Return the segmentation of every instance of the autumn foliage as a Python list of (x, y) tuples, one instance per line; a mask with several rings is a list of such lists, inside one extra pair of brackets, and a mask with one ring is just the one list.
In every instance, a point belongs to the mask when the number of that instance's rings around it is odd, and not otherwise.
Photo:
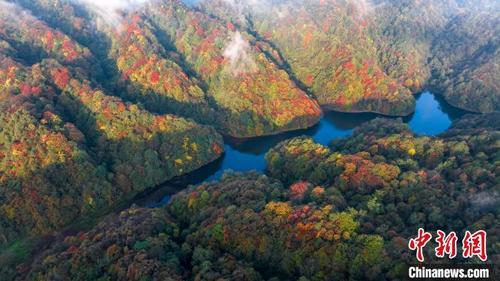
[(497, 2), (487, 11), (481, 8), (489, 2), (481, 0), (466, 15), (461, 12), (468, 1), (385, 1), (376, 7), (360, 6), (358, 1), (311, 0), (304, 6), (302, 0), (272, 1), (268, 9), (257, 9), (244, 1), (209, 0), (194, 8), (176, 0), (151, 1), (139, 8), (118, 10), (113, 25), (96, 10), (76, 1), (53, 0), (0, 0), (0, 279), (39, 280), (363, 280), (400, 279), (406, 276), (405, 266), (414, 262), (407, 253), (408, 240), (418, 227), (456, 231), (484, 229), (489, 233), (491, 263), (498, 263), (498, 118), (498, 113), (464, 117), (443, 134), (435, 137), (414, 135), (401, 121), (378, 119), (355, 129), (352, 136), (323, 146), (306, 137), (293, 138), (277, 145), (266, 154), (267, 168), (265, 174), (227, 174), (218, 181), (188, 187), (160, 209), (128, 208), (133, 199), (172, 179), (191, 172), (221, 157), (225, 148), (222, 136), (247, 138), (312, 127), (322, 118), (322, 110), (377, 113), (404, 117), (414, 110), (413, 94), (427, 87), (438, 90), (454, 105), (476, 112), (499, 111), (498, 27)]

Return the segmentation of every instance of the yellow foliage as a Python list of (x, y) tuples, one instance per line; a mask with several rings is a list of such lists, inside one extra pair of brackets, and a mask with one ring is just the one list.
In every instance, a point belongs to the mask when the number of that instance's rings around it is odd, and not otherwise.
[(183, 147), (184, 151), (187, 151), (188, 150), (190, 145), (190, 141), (189, 137), (185, 137), (183, 141), (184, 141), (183, 143)]
[(316, 154), (321, 155), (329, 153), (329, 149), (328, 149), (325, 147), (318, 147), (315, 151)]
[(190, 197), (188, 201), (188, 208), (193, 208), (194, 205), (196, 201), (196, 197)]
[(414, 81), (411, 79), (407, 79), (406, 81), (405, 79), (404, 86), (406, 87), (410, 87), (414, 85)]
[(94, 201), (93, 197), (90, 196), (86, 198), (86, 203), (89, 205), (94, 205)]
[(15, 217), (16, 211), (15, 213), (15, 208), (11, 207), (7, 205), (3, 207), (4, 211), (5, 212), (8, 219), (13, 219)]
[(135, 112), (139, 111), (139, 107), (135, 104), (131, 104), (129, 108), (131, 112)]
[(198, 145), (196, 143), (192, 143), (191, 146), (192, 150), (195, 152), (199, 151), (198, 150)]
[(286, 202), (270, 202), (265, 206), (266, 211), (273, 213), (279, 216), (288, 216), (292, 211), (292, 207)]
[(15, 148), (13, 149), (12, 150), (12, 155), (16, 157), (21, 155), (22, 153), (21, 151)]
[(65, 162), (65, 158), (66, 158), (64, 151), (58, 151), (57, 154), (58, 158), (60, 162)]
[(349, 175), (355, 173), (357, 169), (356, 165), (353, 163), (346, 163), (345, 165), (345, 169), (344, 174)]
[(333, 206), (331, 205), (327, 205), (323, 207), (321, 208), (323, 209), (321, 209), (324, 214), (326, 215), (330, 213), (333, 208)]

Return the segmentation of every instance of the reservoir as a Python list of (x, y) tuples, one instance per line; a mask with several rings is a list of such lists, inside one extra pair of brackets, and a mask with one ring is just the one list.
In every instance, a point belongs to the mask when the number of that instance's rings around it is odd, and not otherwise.
[[(207, 181), (213, 181), (218, 179), (227, 171), (243, 172), (252, 171), (262, 172), (266, 169), (265, 155), (268, 151), (280, 142), (290, 138), (306, 135), (312, 137), (317, 143), (328, 145), (332, 140), (350, 136), (354, 128), (381, 115), (370, 113), (353, 113), (325, 112), (324, 116), (320, 122), (312, 128), (284, 133), (273, 136), (260, 137), (246, 140), (225, 140), (225, 154), (218, 160), (205, 166), (198, 170), (189, 174), (173, 180), (138, 202), (139, 205), (154, 207), (162, 206), (169, 201), (171, 195), (191, 184), (197, 184)], [(440, 97), (430, 92), (424, 92), (416, 96), (416, 109), (412, 115), (402, 118), (415, 134), (435, 136), (445, 131), (451, 126), (453, 121), (466, 114), (467, 112), (451, 106)]]

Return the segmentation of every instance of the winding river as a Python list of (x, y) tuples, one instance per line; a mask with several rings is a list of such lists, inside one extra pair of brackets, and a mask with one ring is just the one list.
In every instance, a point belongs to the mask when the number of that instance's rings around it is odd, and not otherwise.
[[(310, 136), (318, 143), (326, 145), (334, 139), (351, 136), (354, 128), (381, 115), (366, 113), (349, 113), (327, 112), (319, 123), (312, 128), (285, 133), (273, 136), (261, 137), (242, 141), (226, 140), (225, 153), (220, 159), (196, 171), (168, 183), (136, 202), (136, 204), (151, 207), (158, 207), (167, 203), (171, 195), (190, 184), (196, 184), (206, 181), (218, 180), (227, 170), (240, 172), (251, 171), (264, 171), (266, 166), (265, 159), (266, 152), (283, 140), (304, 135)], [(451, 106), (440, 97), (430, 92), (424, 92), (416, 96), (416, 111), (411, 115), (403, 118), (404, 122), (408, 124), (414, 133), (424, 135), (437, 135), (448, 129), (453, 121), (467, 113), (467, 112)]]

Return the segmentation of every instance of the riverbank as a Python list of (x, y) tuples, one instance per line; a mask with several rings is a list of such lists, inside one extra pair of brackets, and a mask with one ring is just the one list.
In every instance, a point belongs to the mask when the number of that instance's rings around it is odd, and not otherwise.
[(266, 168), (265, 155), (268, 151), (282, 141), (303, 135), (311, 137), (319, 144), (328, 145), (332, 140), (350, 136), (355, 128), (378, 117), (389, 118), (401, 118), (416, 134), (425, 135), (437, 135), (447, 130), (455, 120), (470, 112), (451, 106), (439, 95), (427, 91), (415, 96), (416, 100), (415, 112), (407, 117), (389, 117), (371, 113), (347, 113), (331, 111), (325, 113), (320, 122), (311, 128), (293, 131), (270, 136), (246, 139), (225, 138), (225, 153), (221, 158), (193, 172), (170, 181), (152, 191), (150, 196), (144, 196), (136, 202), (139, 206), (158, 207), (168, 203), (171, 196), (189, 185), (220, 179), (224, 172), (229, 170), (239, 172), (257, 171), (264, 172)]

